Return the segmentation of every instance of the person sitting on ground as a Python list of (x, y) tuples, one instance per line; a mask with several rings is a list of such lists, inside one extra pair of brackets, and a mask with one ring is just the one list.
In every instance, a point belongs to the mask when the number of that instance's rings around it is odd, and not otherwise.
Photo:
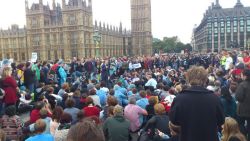
[(60, 123), (61, 117), (63, 115), (63, 111), (62, 107), (58, 106), (56, 106), (53, 111), (52, 118), (52, 120), (50, 124), (50, 131), (52, 135), (54, 135), (56, 130), (57, 130), (58, 127)]
[(106, 138), (107, 141), (128, 141), (129, 139), (129, 128), (130, 124), (128, 120), (125, 119), (123, 113), (123, 109), (120, 105), (116, 105), (113, 110), (114, 116), (107, 119), (104, 123), (103, 128), (104, 134)]
[(167, 116), (166, 111), (164, 105), (163, 105), (159, 103), (154, 106), (154, 110), (156, 115), (151, 118), (146, 124), (144, 128), (144, 129), (146, 132), (149, 128), (151, 132), (150, 134), (150, 138), (153, 139), (154, 139), (156, 131), (157, 130), (158, 130), (163, 133), (167, 135), (170, 135), (170, 130), (168, 126), (165, 125), (168, 125), (169, 121), (169, 117)]
[(41, 119), (39, 119), (39, 121), (38, 119), (34, 125), (34, 127), (36, 135), (31, 137), (30, 137), (24, 141), (54, 141), (54, 137), (50, 134), (45, 133), (46, 127), (47, 126), (45, 122)]
[(100, 109), (99, 108), (95, 106), (93, 99), (91, 97), (87, 97), (86, 99), (86, 103), (88, 106), (83, 108), (84, 114), (85, 112), (85, 117), (89, 117), (96, 116), (98, 119), (100, 115)]
[[(46, 108), (43, 108), (39, 111), (40, 115), (40, 119), (42, 119), (46, 124), (46, 129), (44, 131), (45, 134), (50, 134), (50, 124), (52, 120), (49, 116), (48, 118), (48, 112)], [(29, 124), (29, 129), (31, 132), (35, 132), (36, 128), (35, 130), (35, 124), (31, 124), (30, 126)]]
[(7, 139), (10, 140), (19, 140), (22, 134), (22, 125), (23, 125), (20, 117), (16, 115), (16, 109), (15, 105), (9, 105), (11, 106), (6, 107), (5, 111), (5, 115), (3, 115), (3, 116), (0, 120), (0, 127), (5, 133)]
[(79, 109), (74, 107), (75, 105), (75, 103), (74, 99), (70, 98), (68, 98), (65, 103), (66, 107), (64, 110), (64, 112), (65, 112), (70, 114), (72, 118), (72, 122), (76, 122), (77, 120), (77, 114), (80, 110)]
[(131, 98), (130, 100), (129, 98), (129, 104), (125, 107), (124, 112), (125, 118), (129, 120), (130, 122), (130, 128), (129, 128), (131, 133), (132, 139), (133, 141), (137, 140), (138, 136), (137, 132), (138, 132), (141, 127), (142, 123), (139, 117), (142, 115), (146, 115), (144, 116), (148, 115), (147, 111), (143, 109), (137, 105), (136, 104), (136, 100), (135, 98)]
[(91, 120), (85, 120), (82, 122), (80, 122), (76, 124), (77, 125), (71, 127), (68, 133), (67, 137), (67, 141), (105, 141), (105, 138), (102, 130)]
[(71, 127), (72, 119), (71, 115), (65, 112), (64, 112), (61, 117), (60, 122), (60, 124), (56, 131), (55, 132), (55, 136), (54, 134), (55, 141), (66, 141), (67, 135), (70, 128)]
[(93, 103), (97, 106), (101, 107), (100, 99), (98, 95), (96, 95), (96, 90), (97, 89), (93, 88), (89, 91), (89, 98), (90, 96), (93, 100)]
[(110, 113), (108, 111), (109, 107), (114, 106), (116, 106), (118, 103), (117, 99), (113, 96), (108, 96), (107, 100), (107, 104), (103, 109), (103, 115), (102, 120), (104, 121), (108, 118)]
[(154, 107), (156, 103), (157, 105), (157, 102), (155, 98), (154, 97), (150, 97), (148, 101), (149, 101), (149, 103), (146, 107), (146, 111), (148, 112), (147, 118), (146, 116), (146, 121), (147, 121), (152, 118), (155, 114)]

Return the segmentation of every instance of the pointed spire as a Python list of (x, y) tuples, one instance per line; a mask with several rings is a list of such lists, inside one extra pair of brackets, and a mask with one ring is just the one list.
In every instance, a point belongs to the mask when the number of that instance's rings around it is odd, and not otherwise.
[(28, 4), (28, 0), (25, 0), (25, 5), (27, 11), (29, 8)]
[(53, 0), (52, 5), (54, 11), (56, 9), (56, 5), (55, 0)]
[(92, 7), (92, 0), (88, 0), (88, 6), (91, 7)]
[(219, 3), (219, 0), (216, 0), (216, 2), (214, 6), (213, 5), (213, 9), (221, 9), (221, 7)]
[(95, 27), (97, 27), (97, 20), (95, 20)]
[(237, 2), (235, 6), (233, 7), (235, 8), (239, 8), (244, 7), (240, 0), (237, 0)]
[(119, 32), (122, 32), (122, 22), (120, 22), (119, 28)]
[(39, 4), (43, 5), (43, 0), (39, 0)]
[(65, 0), (62, 0), (62, 8), (65, 8), (66, 4)]

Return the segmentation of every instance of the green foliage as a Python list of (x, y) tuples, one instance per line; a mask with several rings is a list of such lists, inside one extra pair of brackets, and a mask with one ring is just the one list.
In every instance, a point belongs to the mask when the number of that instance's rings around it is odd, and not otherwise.
[(190, 51), (192, 50), (192, 46), (189, 44), (185, 44), (180, 41), (177, 36), (173, 36), (175, 37), (164, 37), (163, 40), (162, 40), (155, 38), (153, 40), (153, 49), (155, 52), (156, 53), (160, 51), (166, 53), (179, 53), (183, 50), (187, 50)]

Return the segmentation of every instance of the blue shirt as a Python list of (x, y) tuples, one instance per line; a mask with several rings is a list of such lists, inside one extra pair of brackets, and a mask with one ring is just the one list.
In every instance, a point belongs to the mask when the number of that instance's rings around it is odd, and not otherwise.
[(105, 91), (101, 90), (97, 90), (96, 93), (96, 95), (98, 95), (100, 99), (101, 106), (103, 106), (103, 108), (106, 104), (107, 96)]
[(40, 134), (30, 137), (24, 141), (54, 141), (54, 137), (50, 134)]
[(136, 105), (137, 105), (142, 108), (145, 109), (146, 109), (146, 107), (149, 103), (147, 98), (143, 98), (141, 99), (140, 99), (136, 101)]

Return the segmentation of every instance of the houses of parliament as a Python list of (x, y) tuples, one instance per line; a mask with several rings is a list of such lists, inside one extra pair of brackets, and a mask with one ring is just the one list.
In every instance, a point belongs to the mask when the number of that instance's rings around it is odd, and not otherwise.
[(42, 0), (29, 6), (28, 0), (25, 1), (26, 19), (26, 26), (19, 28), (18, 25), (12, 25), (8, 30), (0, 30), (0, 60), (6, 58), (8, 59), (13, 58), (14, 61), (20, 62), (30, 60), (32, 52), (36, 52), (39, 60), (69, 59), (73, 57), (85, 58), (96, 57), (105, 57), (143, 55), (152, 55), (152, 43), (151, 20), (151, 0), (130, 0), (131, 6), (131, 30), (124, 29), (122, 23), (118, 27), (95, 21), (93, 23), (92, 0), (62, 0), (61, 4), (55, 2), (55, 0), (52, 1), (52, 8), (48, 4), (44, 5)]

